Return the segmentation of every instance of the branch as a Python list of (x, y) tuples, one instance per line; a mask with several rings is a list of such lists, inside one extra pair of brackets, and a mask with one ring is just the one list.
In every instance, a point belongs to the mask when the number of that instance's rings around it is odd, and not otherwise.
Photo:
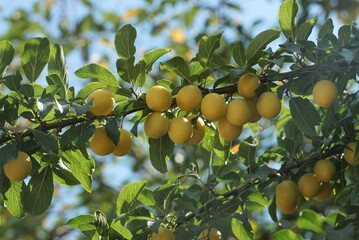
[[(278, 170), (273, 169), (277, 173), (268, 174), (268, 180), (262, 181), (258, 178), (253, 179), (250, 181), (245, 183), (241, 186), (219, 195), (213, 198), (208, 201), (199, 209), (197, 214), (192, 212), (185, 217), (183, 221), (176, 224), (176, 227), (180, 226), (196, 217), (202, 213), (210, 209), (218, 198), (218, 197), (222, 197), (223, 199), (227, 199), (231, 197), (236, 197), (238, 194), (243, 192), (250, 188), (250, 187), (258, 185), (260, 183), (266, 183), (271, 182), (275, 179), (281, 178), (284, 175), (286, 175), (292, 170), (300, 167), (307, 163), (320, 159), (321, 156), (314, 156), (301, 161), (296, 161), (290, 165), (282, 169)], [(328, 150), (322, 157), (325, 158), (342, 153), (345, 145), (338, 145)]]
[[(95, 116), (81, 116), (68, 119), (57, 122), (47, 124), (45, 123), (34, 129), (42, 131), (47, 131), (53, 129), (61, 129), (68, 126), (87, 121), (92, 121), (98, 118)], [(281, 80), (292, 78), (292, 76), (297, 76), (305, 73), (318, 71), (321, 67), (318, 65), (312, 65), (308, 66), (306, 65), (299, 69), (281, 73), (277, 73)], [(211, 92), (222, 94), (234, 94), (237, 90), (237, 84), (233, 84), (226, 86), (222, 87), (211, 90), (207, 88), (200, 87), (203, 96)], [(7, 135), (0, 138), (0, 146), (4, 144), (5, 142), (10, 141), (16, 138), (22, 138), (32, 136), (32, 133), (29, 131), (21, 131), (19, 132), (11, 133), (11, 135)], [(353, 61), (350, 65), (344, 60), (336, 61), (338, 68), (359, 67), (359, 63)], [(147, 106), (141, 106), (127, 111), (122, 115), (125, 116), (135, 112), (143, 110)], [(174, 97), (172, 104), (172, 106), (176, 106), (176, 100)], [(269, 81), (266, 79), (261, 79), (262, 82)], [(108, 117), (114, 117), (113, 113), (112, 115), (108, 115)]]
[[(320, 70), (320, 64), (316, 64), (312, 65), (305, 65), (301, 68), (294, 70), (286, 72), (279, 73), (276, 75), (280, 77), (278, 80), (290, 79), (294, 77), (292, 76), (298, 76), (303, 74), (313, 72), (318, 72), (316, 71)], [(351, 62), (351, 64), (349, 64), (344, 60), (340, 60), (336, 62), (337, 67), (340, 68), (359, 67), (359, 63), (354, 61)]]

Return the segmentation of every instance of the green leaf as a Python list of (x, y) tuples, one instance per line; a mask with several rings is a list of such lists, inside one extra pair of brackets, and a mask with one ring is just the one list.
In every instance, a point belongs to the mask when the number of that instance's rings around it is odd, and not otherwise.
[(105, 127), (106, 133), (107, 135), (115, 145), (117, 145), (120, 137), (120, 132), (118, 128), (117, 120), (116, 118), (112, 118), (106, 123)]
[(84, 99), (88, 97), (89, 94), (98, 89), (105, 89), (107, 85), (103, 83), (99, 82), (91, 82), (87, 84), (82, 88), (81, 89), (76, 96), (76, 98), (80, 98)]
[(53, 74), (46, 76), (46, 80), (49, 85), (49, 87), (56, 87), (57, 85), (58, 92), (56, 94), (60, 96), (62, 99), (66, 99), (67, 97), (67, 90), (60, 77), (56, 74)]
[(87, 192), (91, 192), (92, 190), (92, 175), (95, 165), (94, 160), (89, 156), (84, 156), (81, 151), (78, 149), (76, 150), (71, 150), (63, 151), (62, 154), (62, 159), (64, 164), (69, 168), (72, 173), (81, 184), (83, 187)]
[(55, 181), (60, 184), (66, 186), (72, 186), (80, 184), (79, 182), (72, 173), (65, 168), (64, 168), (59, 165), (57, 166), (52, 168), (53, 172), (53, 176)]
[[(17, 71), (16, 74), (7, 76), (3, 78), (3, 81), (7, 88), (8, 88), (13, 91), (17, 91), (20, 90), (22, 78), (21, 74)], [(0, 75), (1, 77), (1, 72)]]
[(54, 105), (54, 102), (53, 97), (48, 97), (39, 99), (36, 100), (36, 104), (37, 106), (39, 111), (39, 115), (41, 118), (45, 118), (49, 113), (52, 109)]
[(110, 226), (111, 228), (112, 229), (123, 237), (123, 238), (128, 239), (133, 239), (133, 236), (131, 232), (126, 228), (122, 225), (120, 221), (115, 221), (117, 222), (112, 222)]
[(246, 51), (247, 65), (251, 65), (255, 64), (261, 55), (261, 51), (271, 42), (276, 39), (280, 36), (280, 30), (278, 29), (268, 29), (258, 34), (255, 38), (251, 40)]
[(10, 64), (14, 56), (14, 51), (15, 51), (14, 47), (10, 41), (6, 40), (1, 40), (0, 43), (0, 78), (2, 78), (5, 74), (6, 67)]
[(148, 188), (144, 188), (141, 193), (138, 197), (137, 200), (141, 202), (147, 206), (152, 206), (156, 205), (156, 202), (154, 198), (154, 194), (152, 190), (153, 189)]
[(276, 204), (275, 199), (273, 199), (268, 208), (269, 214), (273, 222), (277, 222), (278, 221), (277, 212), (277, 208)]
[(34, 97), (35, 93), (34, 92), (34, 87), (32, 85), (28, 84), (22, 84), (20, 87), (19, 92), (25, 96), (25, 97), (29, 98)]
[(244, 67), (246, 63), (246, 59), (245, 50), (242, 41), (237, 41), (233, 48), (233, 57), (235, 61), (238, 65), (240, 67)]
[(291, 230), (289, 229), (282, 229), (276, 232), (275, 232), (271, 239), (272, 240), (304, 240), (304, 239), (301, 235), (297, 234)]
[(141, 182), (137, 182), (131, 183), (125, 186), (120, 192), (117, 199), (116, 206), (116, 211), (118, 215), (128, 212), (130, 210), (133, 203), (135, 201), (146, 185), (146, 181), (139, 181)]
[(36, 173), (30, 180), (30, 181), (25, 189), (24, 194), (22, 198), (25, 211), (31, 214), (36, 215), (40, 215), (46, 211), (49, 207), (51, 203), (54, 189), (52, 172), (50, 167), (45, 167), (40, 173)]
[(199, 61), (191, 61), (189, 65), (190, 72), (190, 76), (196, 78), (190, 81), (193, 82), (194, 82), (198, 80), (198, 76), (204, 72), (204, 68), (203, 67), (200, 63)]
[(252, 142), (253, 139), (251, 137), (241, 142), (239, 153), (239, 158), (240, 156), (244, 163), (247, 167), (255, 166), (255, 157), (256, 147)]
[(257, 211), (259, 211), (268, 206), (269, 206), (269, 201), (264, 197), (262, 195), (259, 191), (254, 191), (248, 196), (246, 204), (246, 209), (252, 212)]
[(307, 40), (311, 33), (313, 28), (316, 24), (318, 20), (317, 18), (314, 18), (307, 20), (299, 27), (296, 38), (297, 41), (302, 41)]
[(190, 83), (190, 72), (188, 64), (186, 62), (182, 57), (177, 56), (173, 58), (167, 61), (168, 62), (161, 63), (160, 68), (162, 70), (167, 70), (175, 73), (186, 80)]
[(134, 44), (137, 34), (136, 30), (132, 25), (128, 24), (119, 29), (116, 33), (115, 40), (115, 45), (117, 53), (120, 58), (125, 58), (125, 59), (129, 58), (135, 54), (136, 50), (136, 48)]
[(345, 227), (338, 229), (334, 228), (330, 228), (326, 233), (327, 239), (328, 240), (348, 239), (356, 239), (358, 235), (356, 234), (357, 224), (354, 222), (350, 222), (352, 223), (348, 223)]
[(50, 57), (50, 44), (47, 38), (33, 38), (26, 43), (23, 54), (21, 56), (21, 62), (26, 76), (30, 82), (34, 82), (40, 75), (42, 71), (48, 62)]
[(353, 54), (356, 54), (352, 51), (345, 48), (344, 48), (340, 51), (339, 52), (342, 57), (343, 55), (343, 57), (349, 66), (351, 64), (354, 59), (355, 55)]
[(96, 220), (95, 216), (90, 214), (85, 214), (87, 215), (80, 215), (73, 218), (69, 220), (66, 224), (67, 225), (73, 228), (79, 228), (79, 226), (86, 224), (91, 223)]
[(9, 160), (14, 159), (17, 157), (17, 153), (18, 151), (17, 146), (13, 143), (7, 143), (7, 144), (1, 147), (0, 150), (0, 168), (3, 169), (3, 165), (7, 163)]
[(149, 72), (152, 68), (152, 66), (157, 59), (171, 51), (170, 49), (166, 48), (157, 48), (159, 49), (154, 49), (147, 52), (143, 55), (142, 59), (146, 64), (146, 72)]
[(35, 139), (36, 142), (44, 149), (50, 152), (57, 153), (58, 153), (58, 142), (56, 138), (52, 135), (48, 133), (43, 132), (35, 129), (30, 129), (31, 133), (34, 135)]
[(328, 34), (333, 33), (334, 26), (333, 24), (333, 20), (329, 18), (330, 19), (327, 19), (321, 27), (318, 34), (318, 39), (323, 39), (327, 33)]
[(320, 120), (320, 117), (318, 113), (312, 103), (307, 99), (305, 99), (300, 97), (296, 97), (291, 99), (290, 98), (289, 104), (290, 110), (294, 123), (299, 130), (310, 136), (317, 136), (317, 132), (316, 131), (315, 126), (319, 124)]
[(22, 191), (23, 181), (19, 182), (12, 182), (11, 186), (5, 194), (6, 199), (5, 202), (6, 207), (9, 212), (14, 216), (20, 218), (24, 217), (25, 214), (21, 200), (21, 195)]
[(137, 75), (135, 80), (136, 84), (138, 87), (142, 87), (145, 83), (146, 79), (146, 63), (142, 60), (135, 65), (135, 66), (134, 70), (136, 74)]
[(110, 71), (103, 67), (97, 64), (88, 64), (75, 71), (75, 75), (78, 77), (83, 78), (93, 78), (107, 85), (118, 87), (118, 82), (116, 78)]
[(196, 58), (201, 64), (204, 68), (208, 66), (210, 63), (212, 59), (214, 52), (220, 45), (220, 41), (222, 34), (223, 33), (217, 33), (219, 34), (210, 35), (206, 35), (202, 37), (199, 43), (199, 49)]
[(62, 84), (67, 90), (68, 86), (68, 67), (66, 64), (63, 50), (62, 46), (61, 46), (57, 44), (52, 44), (54, 45), (51, 45), (50, 57), (48, 65), (48, 73), (49, 75), (56, 74), (60, 79)]
[(301, 229), (310, 230), (316, 233), (323, 233), (324, 231), (324, 221), (317, 213), (312, 210), (308, 209), (304, 209), (300, 214), (300, 215), (297, 221), (297, 226)]
[(340, 27), (338, 31), (338, 36), (339, 42), (341, 47), (345, 47), (348, 43), (350, 40), (350, 39), (352, 32), (352, 25), (344, 25)]
[(245, 240), (249, 240), (251, 239), (248, 232), (247, 231), (244, 227), (242, 222), (239, 220), (235, 218), (232, 218), (231, 223), (231, 227), (233, 235), (237, 238), (235, 239)]
[(299, 8), (299, 4), (295, 1), (297, 0), (285, 0), (280, 6), (278, 18), (279, 18), (279, 24), (282, 31), (286, 38), (291, 39), (295, 39), (295, 19), (297, 15)]
[(311, 73), (305, 73), (300, 75), (291, 81), (289, 82), (288, 87), (290, 91), (298, 95), (310, 95), (312, 92), (313, 85), (313, 81), (316, 76)]
[(157, 207), (162, 210), (167, 211), (169, 210), (172, 202), (171, 195), (172, 197), (175, 191), (178, 187), (178, 185), (174, 184), (175, 183), (169, 181), (169, 182), (166, 183), (157, 188), (153, 193), (156, 204)]
[(134, 62), (135, 58), (134, 57), (130, 57), (126, 59), (121, 59), (121, 58), (116, 61), (116, 66), (118, 75), (122, 78), (121, 79), (127, 82), (131, 82), (134, 80), (135, 76), (135, 69)]
[(167, 168), (166, 161), (167, 160), (173, 155), (174, 148), (174, 144), (169, 138), (167, 134), (162, 137), (158, 139), (149, 139), (149, 147), (150, 159), (151, 163), (155, 169), (162, 173), (163, 173), (167, 172)]

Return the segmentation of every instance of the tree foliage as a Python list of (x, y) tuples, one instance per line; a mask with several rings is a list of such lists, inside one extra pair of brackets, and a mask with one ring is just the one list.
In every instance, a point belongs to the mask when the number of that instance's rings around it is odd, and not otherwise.
[[(90, 239), (147, 239), (162, 226), (170, 229), (178, 239), (195, 239), (204, 229), (215, 227), (221, 231), (223, 239), (302, 239), (309, 234), (312, 239), (358, 238), (358, 167), (347, 163), (343, 154), (348, 143), (353, 142), (358, 146), (358, 120), (359, 110), (357, 90), (359, 67), (359, 34), (357, 23), (343, 24), (336, 33), (331, 18), (321, 23), (315, 18), (305, 19), (306, 13), (298, 15), (301, 7), (309, 7), (306, 1), (285, 0), (279, 8), (277, 27), (262, 31), (255, 36), (245, 36), (232, 43), (223, 38), (223, 32), (213, 32), (199, 35), (195, 53), (185, 56), (186, 44), (172, 53), (170, 48), (155, 48), (140, 54), (135, 41), (142, 36), (131, 23), (123, 25), (108, 14), (106, 19), (117, 29), (112, 41), (117, 56), (110, 68), (106, 64), (89, 63), (78, 68), (74, 73), (75, 77), (88, 80), (81, 89), (75, 89), (70, 79), (65, 55), (70, 48), (69, 43), (59, 44), (47, 37), (30, 38), (18, 49), (12, 41), (0, 40), (0, 74), (3, 90), (0, 95), (0, 198), (2, 217), (10, 214), (26, 222), (33, 215), (43, 215), (50, 208), (57, 185), (68, 187), (80, 185), (83, 190), (81, 198), (83, 203), (89, 203), (88, 212), (67, 220), (65, 228), (77, 229)], [(150, 86), (160, 85), (171, 91), (174, 101), (166, 114), (169, 119), (188, 114), (177, 107), (176, 96), (181, 87), (191, 84), (200, 87), (203, 96), (212, 93), (220, 94), (228, 102), (238, 97), (237, 88), (238, 78), (247, 73), (256, 73), (262, 85), (256, 91), (257, 96), (268, 91), (273, 92), (281, 99), (282, 109), (278, 117), (245, 124), (243, 134), (235, 141), (225, 141), (218, 133), (217, 122), (206, 121), (206, 135), (199, 145), (175, 145), (167, 134), (158, 139), (147, 139), (143, 132), (143, 123), (151, 111), (146, 104), (146, 91)], [(147, 163), (157, 177), (132, 181), (118, 190), (111, 189), (102, 179), (101, 167), (104, 162), (89, 150), (88, 143), (98, 125), (105, 125), (106, 132), (114, 134), (111, 139), (117, 144), (119, 127), (129, 127), (138, 142), (129, 155), (135, 163), (134, 172), (145, 173)], [(330, 184), (334, 190), (332, 197), (322, 202), (300, 196), (297, 211), (288, 215), (278, 211), (275, 193), (277, 184), (287, 179), (297, 183), (301, 176), (313, 170), (315, 163), (322, 159), (330, 159), (335, 165), (336, 173)], [(34, 167), (26, 181), (11, 181), (5, 176), (3, 167), (9, 160), (14, 159), (17, 151), (25, 151), (30, 157)], [(86, 102), (87, 96), (96, 89), (105, 89), (114, 94), (116, 106), (109, 116), (94, 116), (88, 112), (94, 102)], [(318, 106), (312, 98), (313, 85), (324, 78), (333, 81), (338, 90), (338, 96), (334, 105), (326, 109)], [(94, 25), (96, 30), (102, 31), (104, 27), (88, 14), (76, 27), (85, 29), (89, 25)], [(193, 13), (185, 15), (184, 21), (192, 22), (189, 18), (196, 16), (197, 8), (192, 8)], [(177, 5), (169, 1), (156, 8), (158, 15), (167, 4)], [(53, 233), (37, 233), (50, 236), (61, 236), (55, 228)], [(138, 14), (139, 22), (146, 20), (147, 14)], [(11, 66), (19, 55), (19, 67)], [(5, 38), (13, 39), (10, 29)], [(225, 1), (229, 9), (237, 7)], [(63, 38), (68, 33), (62, 25)], [(153, 31), (161, 31), (161, 26), (155, 26)], [(11, 217), (3, 223), (11, 225)], [(83, 1), (91, 9), (91, 2)], [(202, 114), (198, 108), (194, 114)], [(224, 17), (224, 26), (229, 26)], [(42, 28), (33, 24), (36, 29)]]

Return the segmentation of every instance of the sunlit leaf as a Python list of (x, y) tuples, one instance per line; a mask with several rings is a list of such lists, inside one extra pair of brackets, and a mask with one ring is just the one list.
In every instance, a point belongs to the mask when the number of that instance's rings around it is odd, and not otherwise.
[(313, 28), (316, 24), (318, 20), (317, 18), (314, 18), (307, 20), (299, 27), (296, 37), (297, 37), (297, 41), (307, 40), (311, 33)]
[(289, 240), (287, 239), (296, 240), (304, 240), (304, 238), (298, 234), (289, 229), (282, 229), (276, 232), (275, 232), (271, 238), (273, 240)]
[(185, 79), (189, 82), (190, 82), (190, 77), (189, 79), (190, 71), (188, 65), (182, 57), (177, 56), (163, 63), (161, 63), (161, 70), (168, 70), (168, 71), (176, 73), (179, 76)]
[(146, 71), (149, 72), (152, 68), (152, 66), (155, 62), (158, 59), (162, 56), (166, 54), (171, 51), (170, 49), (166, 48), (158, 48), (147, 52), (143, 55), (142, 59), (146, 64)]
[(94, 215), (87, 214), (85, 215), (79, 215), (75, 217), (70, 219), (66, 224), (67, 225), (74, 228), (78, 228), (79, 226), (84, 224), (91, 223), (96, 219)]
[(288, 38), (295, 39), (295, 34), (296, 30), (295, 23), (295, 19), (297, 15), (299, 8), (299, 4), (295, 1), (297, 0), (285, 0), (281, 5), (279, 11), (278, 17), (279, 19), (279, 24), (282, 31), (284, 35)]
[(133, 238), (133, 234), (125, 227), (122, 225), (120, 221), (116, 221), (116, 222), (111, 223), (110, 227), (124, 238), (127, 239), (131, 239)]
[(94, 165), (94, 160), (89, 156), (84, 156), (80, 150), (68, 150), (62, 152), (62, 158), (63, 162), (71, 171), (76, 178), (87, 192), (91, 192), (92, 190), (92, 175), (95, 164)]
[(110, 71), (103, 67), (97, 64), (88, 64), (75, 71), (75, 75), (78, 77), (83, 78), (90, 78), (95, 79), (105, 84), (112, 86), (118, 86), (118, 83), (116, 78)]
[(63, 86), (67, 89), (69, 83), (68, 76), (68, 66), (66, 65), (65, 58), (62, 46), (61, 46), (57, 44), (52, 44), (54, 45), (51, 45), (50, 57), (48, 67), (48, 73), (49, 75), (54, 74), (56, 74), (60, 79)]
[(130, 210), (133, 203), (135, 201), (146, 185), (147, 181), (139, 181), (141, 182), (137, 182), (131, 183), (125, 186), (120, 192), (117, 199), (116, 206), (116, 211), (118, 215), (122, 213), (126, 213)]
[(120, 58), (125, 58), (125, 59), (129, 58), (135, 54), (136, 48), (134, 44), (137, 34), (136, 30), (132, 25), (128, 24), (119, 29), (116, 33), (115, 40), (115, 45), (117, 53), (118, 54)]
[(48, 38), (33, 38), (28, 41), (25, 45), (24, 51), (21, 57), (21, 62), (26, 76), (30, 82), (34, 82), (40, 75), (42, 71), (48, 62), (50, 57), (50, 44)]
[(268, 29), (258, 34), (255, 38), (251, 40), (247, 48), (246, 52), (247, 64), (251, 65), (257, 62), (257, 61), (261, 55), (261, 52), (267, 45), (280, 36), (280, 30), (278, 29)]
[(232, 230), (233, 234), (236, 238), (237, 239), (245, 240), (249, 240), (252, 239), (249, 235), (248, 230), (244, 228), (243, 223), (239, 220), (235, 218), (232, 218), (231, 225)]
[(15, 49), (14, 48), (10, 41), (6, 40), (1, 40), (0, 43), (0, 78), (5, 74), (5, 70), (6, 68), (11, 62), (14, 56)]
[(25, 213), (23, 207), (23, 205), (21, 201), (21, 196), (23, 184), (22, 180), (21, 182), (13, 182), (11, 185), (11, 186), (5, 194), (6, 199), (5, 202), (6, 207), (11, 214), (16, 217), (20, 218), (24, 217)]
[(203, 67), (207, 67), (210, 63), (212, 59), (214, 52), (220, 45), (220, 41), (222, 34), (223, 33), (217, 33), (219, 34), (210, 35), (206, 35), (202, 37), (199, 44), (199, 49), (196, 58), (202, 65)]
[(320, 215), (312, 210), (308, 209), (304, 209), (300, 214), (300, 215), (297, 221), (297, 226), (301, 229), (309, 230), (313, 231), (317, 233), (323, 233), (324, 231), (324, 222)]
[(246, 59), (245, 50), (242, 41), (239, 41), (234, 45), (233, 50), (233, 57), (236, 63), (241, 67), (245, 66), (247, 60)]

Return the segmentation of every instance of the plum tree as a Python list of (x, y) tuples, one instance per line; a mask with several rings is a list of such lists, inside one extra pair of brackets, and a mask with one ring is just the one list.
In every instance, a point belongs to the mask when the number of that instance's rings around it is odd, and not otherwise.
[(336, 169), (334, 164), (332, 161), (323, 159), (316, 162), (316, 163), (314, 167), (314, 175), (322, 182), (328, 182), (333, 179), (336, 173)]
[(214, 228), (206, 228), (208, 229), (204, 229), (197, 237), (196, 240), (204, 240), (208, 239), (209, 240), (221, 240), (222, 238), (221, 232), (218, 229)]
[(115, 145), (112, 141), (108, 136), (107, 134), (104, 126), (101, 126), (97, 128), (89, 142), (90, 147), (95, 154), (103, 156), (112, 153), (115, 149)]
[(132, 134), (126, 130), (121, 128), (118, 130), (120, 131), (120, 135), (119, 140), (112, 153), (117, 156), (123, 156), (128, 154), (132, 148)]
[(259, 97), (257, 101), (256, 106), (257, 111), (260, 115), (261, 116), (268, 119), (271, 119), (275, 117), (280, 113), (282, 104), (280, 100), (277, 95), (272, 92), (263, 92)]
[(188, 142), (191, 138), (193, 134), (193, 128), (191, 124), (190, 120), (184, 117), (174, 117), (170, 122), (168, 133), (169, 137), (174, 143), (179, 144), (184, 144)]
[(98, 89), (90, 93), (87, 99), (88, 102), (93, 101), (93, 105), (90, 109), (90, 112), (94, 115), (99, 116), (103, 115), (107, 115), (111, 113), (115, 105), (115, 101), (114, 96), (110, 91), (103, 89)]
[(205, 118), (209, 121), (216, 121), (220, 119), (225, 113), (226, 109), (226, 106), (224, 98), (220, 95), (216, 93), (209, 93), (202, 99), (200, 107), (201, 112)]
[(260, 120), (261, 116), (258, 112), (256, 108), (257, 99), (253, 98), (254, 99), (245, 99), (245, 100), (250, 107), (251, 111), (251, 118), (249, 120), (250, 123), (254, 123)]
[(321, 183), (320, 182), (315, 176), (313, 173), (307, 173), (305, 174), (299, 178), (298, 185), (299, 191), (304, 197), (311, 198), (315, 197), (320, 191), (321, 187)]
[(333, 193), (333, 189), (330, 183), (328, 182), (324, 182), (321, 187), (320, 191), (319, 192), (314, 198), (314, 200), (319, 201), (325, 201), (329, 199), (332, 195)]
[(153, 233), (150, 239), (153, 240), (174, 240), (175, 238), (175, 236), (169, 229), (165, 228), (159, 228), (157, 233)]
[(275, 192), (277, 204), (279, 203), (282, 206), (288, 206), (286, 207), (292, 206), (288, 209), (293, 209), (296, 204), (297, 206), (299, 196), (299, 192), (298, 187), (293, 181), (289, 180), (284, 180), (276, 186), (276, 188)]
[(224, 139), (228, 141), (233, 141), (239, 137), (243, 129), (243, 126), (237, 126), (230, 123), (224, 115), (218, 122), (218, 132), (220, 136)]
[(144, 124), (144, 130), (146, 135), (150, 138), (156, 139), (160, 138), (165, 134), (168, 132), (170, 122), (169, 121), (165, 114), (164, 114), (160, 112), (152, 112), (147, 116), (145, 121)]
[(178, 107), (182, 109), (183, 110), (191, 112), (193, 111), (200, 106), (202, 99), (202, 93), (200, 89), (196, 86), (192, 85), (188, 85), (181, 88), (181, 89), (177, 94), (177, 99), (176, 97)]
[(146, 103), (149, 108), (154, 111), (161, 112), (168, 110), (172, 103), (172, 96), (169, 90), (162, 86), (158, 85), (155, 86), (151, 87), (148, 91), (146, 95)]
[[(0, 239), (40, 239), (77, 238), (79, 230), (89, 239), (194, 239), (203, 237), (218, 239), (271, 239), (338, 238), (357, 239), (359, 230), (356, 210), (358, 170), (357, 142), (358, 136), (358, 26), (353, 23), (335, 26), (338, 22), (315, 17), (312, 12), (298, 12), (318, 3), (283, 0), (278, 13), (278, 25), (255, 34), (251, 33), (231, 19), (231, 13), (240, 7), (232, 1), (219, 1), (212, 3), (179, 0), (175, 1), (147, 1), (121, 16), (108, 12), (98, 13), (95, 1), (78, 1), (86, 6), (88, 15), (74, 24), (60, 24), (61, 30), (55, 34), (66, 34), (64, 47), (43, 36), (20, 41), (0, 40), (0, 197)], [(39, 24), (26, 16), (24, 10), (11, 15), (7, 21), (16, 22), (2, 38), (7, 40), (26, 25), (26, 38), (33, 35)], [(84, 60), (89, 63), (72, 72), (75, 64), (66, 62), (65, 54), (79, 53), (95, 56), (104, 49), (92, 44), (97, 37), (107, 46), (103, 56)], [(19, 151), (31, 156), (32, 169), (16, 167), (14, 171), (8, 170)], [(65, 188), (75, 191), (76, 201), (65, 209), (58, 210), (57, 200), (64, 197)], [(146, 35), (166, 33), (176, 37), (161, 41), (153, 41)], [(204, 11), (210, 11), (201, 17), (207, 21), (199, 28), (193, 19)], [(130, 24), (121, 25), (127, 21), (134, 23), (147, 21), (149, 14), (156, 20), (139, 25), (140, 31)], [(167, 42), (173, 46), (151, 46), (151, 50), (137, 45), (145, 42), (155, 45)], [(165, 21), (158, 13), (170, 8), (177, 13), (164, 14)], [(31, 7), (38, 12), (52, 4)], [(197, 26), (196, 32), (177, 25)], [(115, 157), (127, 155), (125, 165)], [(48, 221), (49, 214), (58, 216), (55, 221)], [(49, 10), (44, 20), (56, 14)], [(97, 31), (106, 32), (106, 37), (101, 38)], [(177, 23), (169, 22), (168, 16), (173, 16)], [(107, 39), (113, 29), (114, 41)], [(340, 7), (354, 6), (354, 0), (349, 3)], [(73, 75), (85, 82), (76, 83)], [(232, 11), (218, 11), (219, 6)], [(82, 36), (92, 36), (83, 42)], [(217, 14), (226, 12), (220, 19)], [(339, 1), (328, 1), (332, 5)]]
[(320, 107), (324, 108), (328, 108), (332, 106), (336, 100), (338, 95), (338, 91), (336, 86), (332, 81), (326, 80), (320, 80), (314, 85), (313, 92), (313, 97), (315, 101)]
[(237, 126), (241, 126), (250, 121), (252, 117), (252, 111), (249, 104), (243, 99), (232, 99), (228, 104), (226, 112), (226, 117), (229, 122), (233, 125)]
[(245, 98), (252, 98), (256, 97), (256, 90), (260, 85), (260, 81), (257, 75), (256, 75), (252, 73), (248, 73), (243, 75), (239, 78), (237, 85), (237, 90), (240, 96), (244, 97)]
[(345, 146), (344, 151), (344, 159), (351, 165), (358, 165), (359, 163), (359, 150), (355, 156), (356, 148), (356, 143), (354, 142), (350, 142)]
[(191, 123), (193, 119), (196, 119), (196, 121), (194, 125), (193, 126), (193, 134), (189, 141), (186, 143), (191, 144), (198, 144), (201, 142), (205, 135), (205, 124), (202, 118), (193, 114), (191, 114), (185, 117), (188, 119)]
[(14, 181), (21, 181), (25, 179), (30, 173), (32, 169), (32, 163), (30, 158), (25, 152), (19, 151), (17, 154), (16, 158), (10, 160), (6, 163), (5, 163), (3, 167), (4, 169), (4, 173), (9, 180)]

